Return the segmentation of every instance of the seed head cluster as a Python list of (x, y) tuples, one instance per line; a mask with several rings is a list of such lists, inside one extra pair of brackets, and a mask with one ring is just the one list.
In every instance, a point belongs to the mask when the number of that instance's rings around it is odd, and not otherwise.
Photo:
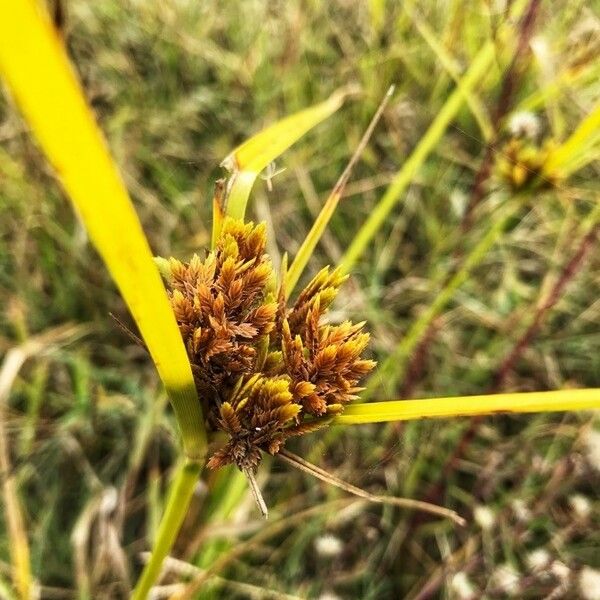
[(541, 146), (522, 137), (517, 137), (508, 141), (497, 155), (496, 170), (498, 177), (514, 191), (519, 191), (525, 189), (543, 189), (553, 187), (558, 181), (557, 174), (550, 173), (546, 168), (547, 162), (556, 145), (550, 140), (545, 141)]
[(318, 273), (300, 294), (291, 308), (287, 306), (283, 275), (278, 283), (270, 259), (266, 253), (266, 226), (226, 218), (214, 250), (203, 259), (195, 254), (188, 264), (169, 258), (166, 275), (170, 299), (190, 360), (198, 393), (209, 427), (227, 433), (228, 441), (211, 456), (208, 465), (214, 469), (233, 462), (241, 469), (256, 469), (263, 451), (276, 455), (288, 438), (313, 431), (327, 424), (332, 416), (339, 414), (360, 390), (359, 382), (376, 364), (362, 357), (370, 336), (362, 330), (365, 323), (331, 325), (324, 322), (324, 316), (345, 279), (339, 272), (326, 267)]

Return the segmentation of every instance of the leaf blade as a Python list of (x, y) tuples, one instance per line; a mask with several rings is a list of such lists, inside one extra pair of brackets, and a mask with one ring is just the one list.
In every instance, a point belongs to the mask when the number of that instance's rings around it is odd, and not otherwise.
[(342, 258), (340, 267), (344, 273), (349, 273), (397, 203), (417, 172), (445, 133), (447, 128), (465, 101), (465, 94), (469, 93), (473, 88), (487, 73), (494, 57), (494, 46), (492, 42), (487, 42), (481, 49), (462, 79), (440, 110), (434, 120), (409, 157), (397, 173), (385, 192), (355, 236), (351, 244)]
[(544, 167), (545, 173), (551, 176), (557, 173), (567, 176), (578, 170), (594, 159), (592, 148), (600, 143), (600, 104), (598, 104), (580, 123), (568, 139), (553, 151)]
[(540, 392), (514, 393), (407, 400), (396, 400), (352, 405), (346, 408), (345, 412), (334, 419), (332, 424), (348, 425), (408, 420), (423, 418), (445, 418), (463, 416), (472, 416), (499, 413), (526, 413), (600, 409), (600, 388), (563, 390)]
[(106, 143), (88, 106), (60, 39), (54, 30), (41, 6), (32, 0), (4, 4), (0, 18), (0, 71), (27, 121), (86, 226), (91, 239), (107, 266), (134, 318), (168, 392), (180, 426), (187, 453), (197, 458), (204, 454), (206, 443), (202, 415), (188, 359), (169, 302), (140, 223), (124, 185), (108, 151)]
[(321, 103), (293, 114), (267, 127), (244, 142), (234, 150), (220, 164), (232, 172), (232, 177), (228, 194), (226, 209), (226, 214), (239, 220), (244, 218), (248, 198), (254, 183), (260, 172), (310, 130), (337, 111), (342, 105), (346, 95), (346, 91), (338, 91)]

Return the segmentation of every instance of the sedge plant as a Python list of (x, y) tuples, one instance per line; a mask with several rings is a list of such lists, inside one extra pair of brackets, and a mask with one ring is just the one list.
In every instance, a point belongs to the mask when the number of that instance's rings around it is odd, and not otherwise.
[[(336, 292), (373, 235), (492, 61), (493, 46), (485, 45), (452, 96), (386, 194), (338, 268), (321, 270), (289, 306), (289, 298), (332, 214), (341, 192), (336, 188), (291, 267), (275, 275), (265, 252), (265, 228), (243, 221), (253, 183), (260, 172), (284, 150), (341, 106), (343, 93), (273, 125), (235, 150), (223, 162), (232, 174), (214, 199), (213, 249), (184, 263), (172, 260), (156, 264), (121, 177), (85, 99), (61, 41), (43, 8), (34, 0), (5, 4), (0, 11), (0, 74), (74, 206), (126, 302), (169, 397), (181, 434), (181, 461), (172, 480), (164, 513), (156, 534), (152, 554), (132, 595), (137, 600), (147, 597), (177, 536), (202, 469), (232, 463), (248, 475), (259, 504), (266, 510), (253, 476), (263, 454), (279, 454), (287, 461), (371, 501), (398, 501), (416, 509), (420, 503), (373, 496), (332, 476), (283, 449), (287, 437), (312, 432), (327, 426), (494, 413), (580, 410), (600, 407), (600, 390), (592, 389), (353, 404), (360, 391), (360, 381), (375, 365), (361, 355), (369, 342), (364, 323), (330, 326), (322, 319)], [(20, 552), (14, 564), (23, 598), (30, 586), (26, 552)], [(588, 140), (593, 118), (570, 144)], [(208, 440), (213, 433), (221, 434), (220, 445), (209, 453)], [(565, 147), (553, 155), (554, 167), (564, 166)], [(483, 251), (494, 237), (486, 237)]]

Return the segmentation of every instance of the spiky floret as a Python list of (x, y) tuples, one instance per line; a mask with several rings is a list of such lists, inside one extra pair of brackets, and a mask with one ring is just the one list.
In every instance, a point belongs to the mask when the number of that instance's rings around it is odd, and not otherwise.
[(212, 469), (234, 461), (240, 468), (255, 468), (259, 463), (261, 450), (274, 454), (279, 451), (289, 431), (296, 425), (301, 408), (299, 404), (295, 403), (290, 388), (290, 380), (286, 377), (266, 377), (256, 373), (247, 382), (240, 385), (220, 407), (219, 427), (231, 437), (226, 445), (212, 456), (208, 464)]
[(498, 154), (496, 162), (496, 172), (498, 177), (515, 191), (531, 188), (543, 189), (551, 187), (558, 183), (558, 175), (549, 173), (546, 168), (547, 162), (555, 148), (555, 143), (548, 139), (540, 146), (523, 138), (513, 138), (506, 143)]
[(371, 370), (375, 362), (361, 358), (370, 338), (363, 330), (364, 322), (354, 325), (348, 321), (336, 326), (321, 323), (345, 278), (338, 270), (323, 269), (311, 280), (290, 309), (286, 306), (283, 285), (275, 302), (272, 265), (265, 252), (266, 240), (265, 226), (226, 219), (214, 250), (203, 259), (195, 254), (188, 264), (169, 258), (166, 271), (171, 302), (192, 366), (200, 399), (203, 403), (209, 426), (230, 436), (228, 442), (210, 458), (209, 465), (212, 469), (233, 462), (242, 470), (255, 469), (260, 460), (261, 451), (276, 454), (289, 437), (310, 432), (326, 424), (329, 417), (342, 411), (345, 404), (356, 398), (359, 380)]
[(361, 331), (364, 323), (354, 325), (347, 321), (338, 326), (319, 325), (319, 302), (309, 311), (304, 339), (297, 333), (293, 338), (288, 323), (284, 321), (282, 341), (283, 354), (286, 370), (292, 380), (292, 390), (297, 401), (302, 404), (305, 412), (315, 416), (334, 415), (342, 412), (344, 405), (357, 398), (357, 393), (363, 389), (357, 386), (359, 380), (375, 366), (374, 361), (362, 359), (361, 356), (368, 343), (369, 335)]
[(265, 227), (228, 220), (225, 224), (215, 250), (203, 260), (196, 254), (187, 265), (171, 258), (169, 262), (170, 274), (171, 302), (194, 372), (197, 387), (201, 398), (219, 389), (223, 394), (229, 384), (241, 374), (253, 374), (256, 369), (257, 351), (261, 339), (271, 332), (274, 326), (277, 307), (269, 290), (273, 275), (270, 259), (265, 253)]

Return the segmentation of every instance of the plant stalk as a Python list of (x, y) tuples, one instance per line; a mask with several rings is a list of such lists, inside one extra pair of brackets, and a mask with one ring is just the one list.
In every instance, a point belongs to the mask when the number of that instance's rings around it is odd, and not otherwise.
[(362, 396), (363, 400), (371, 397), (382, 382), (386, 382), (387, 391), (391, 392), (396, 382), (403, 377), (409, 357), (427, 332), (433, 320), (443, 311), (454, 296), (457, 290), (468, 278), (472, 270), (480, 264), (496, 241), (500, 238), (519, 205), (515, 203), (501, 215), (497, 217), (492, 226), (467, 257), (458, 271), (454, 274), (429, 306), (413, 323), (402, 340), (377, 371), (370, 379)]
[(149, 562), (145, 566), (131, 597), (131, 600), (145, 600), (160, 574), (162, 565), (165, 558), (171, 550), (184, 519), (198, 479), (204, 464), (203, 460), (186, 458), (180, 466), (171, 484), (166, 508), (160, 523), (157, 535)]
[(494, 45), (489, 41), (481, 49), (462, 80), (440, 110), (421, 140), (396, 175), (383, 196), (357, 233), (339, 265), (343, 272), (348, 274), (386, 220), (389, 214), (401, 198), (403, 193), (412, 181), (414, 176), (444, 135), (450, 123), (454, 118), (464, 103), (465, 97), (482, 78), (488, 73), (494, 57)]

